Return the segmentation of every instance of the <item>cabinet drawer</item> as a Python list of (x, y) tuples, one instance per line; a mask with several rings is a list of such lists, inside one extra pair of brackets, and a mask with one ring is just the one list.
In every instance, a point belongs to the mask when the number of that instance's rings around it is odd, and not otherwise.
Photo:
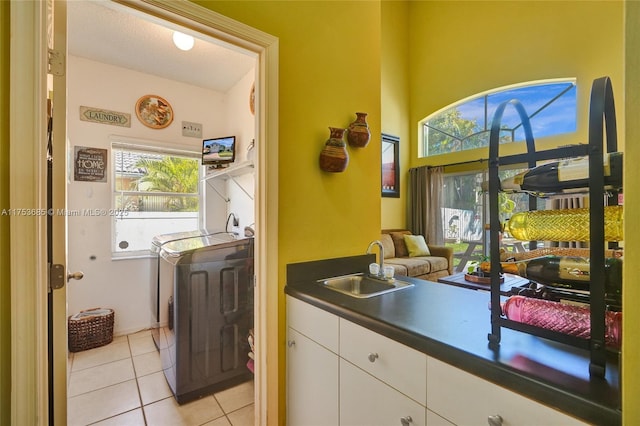
[(426, 422), (427, 426), (455, 426), (454, 424), (448, 421), (432, 411), (428, 409), (427, 408), (426, 415)]
[(425, 425), (426, 408), (374, 377), (341, 358), (340, 363), (340, 426), (353, 426), (357, 425), (368, 426), (400, 426), (404, 425), (421, 426)]
[(346, 320), (340, 318), (340, 356), (388, 384), (421, 404), (425, 406), (427, 381), (426, 368), (426, 355), (420, 352)]
[(292, 328), (328, 349), (337, 354), (338, 352), (338, 317), (323, 310), (289, 296), (286, 297), (287, 311), (287, 320), (288, 326)]
[(487, 424), (489, 416), (500, 415), (505, 426), (512, 425), (543, 425), (547, 426), (560, 425), (586, 425), (578, 420), (553, 409), (438, 360), (429, 357), (427, 361), (427, 372), (429, 379), (427, 386), (427, 407), (431, 410), (455, 424), (463, 425), (474, 424)]

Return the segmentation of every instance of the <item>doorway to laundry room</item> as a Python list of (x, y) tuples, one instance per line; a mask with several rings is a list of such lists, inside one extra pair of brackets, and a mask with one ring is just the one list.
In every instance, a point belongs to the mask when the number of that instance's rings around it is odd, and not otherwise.
[[(260, 134), (259, 106), (254, 102), (259, 73), (258, 55), (254, 52), (171, 21), (166, 21), (111, 2), (68, 2), (67, 109), (67, 148), (69, 165), (67, 191), (68, 268), (84, 272), (84, 280), (67, 284), (67, 311), (70, 322), (94, 308), (113, 311), (113, 341), (90, 348), (70, 348), (68, 368), (68, 424), (87, 424), (106, 419), (139, 419), (152, 425), (153, 419), (184, 415), (188, 410), (204, 414), (204, 422), (223, 416), (242, 422), (254, 414), (254, 349), (254, 312), (259, 312), (260, 299), (252, 293), (259, 283), (253, 261), (259, 254), (262, 229), (255, 225), (260, 219), (256, 196), (259, 180), (256, 142)], [(191, 50), (181, 50), (174, 43), (175, 32), (194, 38)], [(219, 306), (225, 312), (224, 327), (217, 328), (211, 323)], [(180, 386), (186, 376), (212, 377)], [(181, 272), (194, 279), (174, 281)], [(197, 310), (199, 315), (182, 315)], [(212, 150), (218, 159), (211, 161)]]

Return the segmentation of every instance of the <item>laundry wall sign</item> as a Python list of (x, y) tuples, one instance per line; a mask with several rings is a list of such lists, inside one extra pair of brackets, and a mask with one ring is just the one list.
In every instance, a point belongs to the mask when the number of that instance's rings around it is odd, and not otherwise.
[(80, 120), (124, 127), (131, 127), (131, 114), (84, 106), (80, 106)]

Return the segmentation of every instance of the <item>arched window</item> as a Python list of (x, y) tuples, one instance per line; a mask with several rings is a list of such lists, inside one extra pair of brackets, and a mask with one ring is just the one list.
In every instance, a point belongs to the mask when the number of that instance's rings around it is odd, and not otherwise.
[[(534, 138), (547, 137), (576, 131), (576, 79), (557, 79), (550, 80), (530, 82), (494, 89), (459, 101), (427, 117), (421, 121), (423, 131), (422, 136), (423, 144), (421, 157), (425, 157), (488, 146), (491, 123), (495, 110), (505, 100), (517, 99), (522, 103), (529, 116), (533, 132)], [(501, 143), (524, 141), (524, 133), (516, 109), (507, 108), (502, 119)]]

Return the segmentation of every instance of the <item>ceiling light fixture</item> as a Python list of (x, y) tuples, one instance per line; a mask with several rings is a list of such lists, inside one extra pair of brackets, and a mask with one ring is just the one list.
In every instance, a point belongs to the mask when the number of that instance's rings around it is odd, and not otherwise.
[(173, 41), (177, 48), (184, 51), (187, 51), (192, 49), (194, 45), (194, 38), (191, 36), (174, 30), (173, 37)]

